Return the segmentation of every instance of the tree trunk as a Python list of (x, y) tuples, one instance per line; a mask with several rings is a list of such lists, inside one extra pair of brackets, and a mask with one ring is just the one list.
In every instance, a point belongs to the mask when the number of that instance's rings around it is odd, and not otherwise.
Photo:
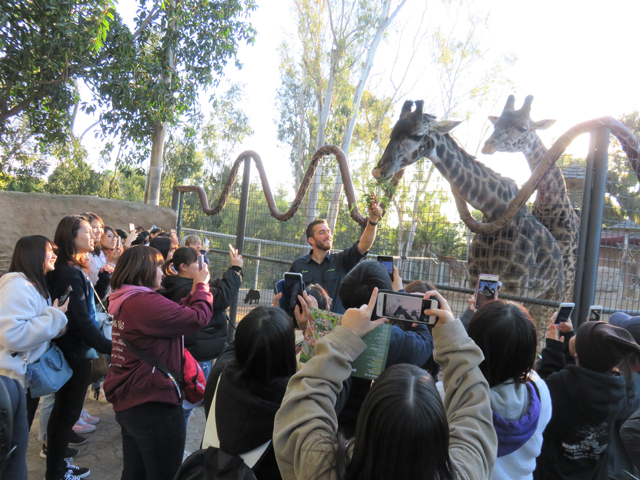
[(304, 153), (304, 125), (305, 121), (304, 108), (304, 88), (301, 88), (298, 97), (298, 108), (299, 128), (296, 149), (296, 157), (294, 165), (295, 171), (295, 186), (294, 191), (297, 192), (299, 188), (301, 180), (301, 173), (303, 169)]
[[(163, 162), (164, 148), (168, 126), (168, 122), (157, 121), (155, 125), (152, 140), (152, 148), (147, 182), (147, 187), (145, 193), (145, 204), (159, 205), (160, 201), (162, 169)], [(162, 81), (168, 85), (171, 80), (171, 73), (174, 68), (175, 54), (174, 49), (169, 46), (166, 50), (167, 60), (167, 73), (163, 74)], [(175, 8), (175, 0), (169, 0), (167, 7), (167, 18), (171, 19)], [(175, 30), (178, 24), (175, 20), (169, 20), (168, 25), (168, 30)]]
[[(319, 116), (319, 120), (316, 141), (316, 151), (325, 145), (325, 132), (326, 124), (328, 119), (335, 81), (335, 76), (337, 65), (339, 59), (337, 50), (334, 48), (331, 55), (331, 66), (325, 95), (322, 102), (318, 91), (317, 97)], [(307, 203), (306, 220), (306, 226), (316, 219), (318, 198), (321, 183), (322, 169), (322, 158), (318, 164), (317, 169), (310, 185)]]
[[(343, 137), (342, 148), (348, 162), (350, 145), (357, 118), (363, 91), (371, 71), (378, 46), (386, 29), (406, 2), (405, 0), (398, 6), (390, 17), (388, 16), (391, 0), (386, 0), (383, 6), (379, 19), (379, 24), (375, 34), (371, 42), (365, 63), (355, 91), (351, 107), (352, 113)], [(334, 182), (333, 190), (327, 213), (327, 221), (330, 229), (334, 231), (338, 216), (343, 188), (342, 178), (339, 170)]]
[[(430, 163), (430, 169), (426, 179), (423, 183), (419, 181), (420, 186), (414, 199), (412, 214), (412, 218), (405, 254), (406, 256), (410, 256), (411, 250), (412, 250), (417, 226), (418, 210), (422, 193), (426, 190), (435, 169), (435, 164)], [(420, 168), (418, 176), (419, 180), (421, 180), (424, 161), (419, 168)]]

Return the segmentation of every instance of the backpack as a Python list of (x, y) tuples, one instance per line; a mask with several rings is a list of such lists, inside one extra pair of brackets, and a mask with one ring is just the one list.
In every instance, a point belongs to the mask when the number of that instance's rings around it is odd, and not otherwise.
[(14, 408), (9, 393), (2, 380), (0, 380), (0, 473), (2, 473), (5, 465), (8, 461), (11, 454), (15, 448), (12, 441), (13, 428)]
[(190, 455), (183, 463), (173, 480), (256, 480), (254, 473), (248, 465), (244, 463), (243, 459), (236, 455), (230, 455), (220, 449), (213, 447), (199, 450)]
[(217, 400), (217, 389), (219, 382), (219, 377), (205, 430), (203, 441), (204, 448), (193, 453), (184, 461), (173, 480), (257, 480), (252, 468), (257, 466), (260, 462), (271, 441), (246, 454), (238, 455), (231, 455), (220, 449), (220, 442), (218, 437), (215, 419), (215, 408)]
[(185, 347), (183, 350), (183, 379), (184, 397), (189, 403), (197, 405), (203, 401), (206, 382), (202, 368), (200, 365)]

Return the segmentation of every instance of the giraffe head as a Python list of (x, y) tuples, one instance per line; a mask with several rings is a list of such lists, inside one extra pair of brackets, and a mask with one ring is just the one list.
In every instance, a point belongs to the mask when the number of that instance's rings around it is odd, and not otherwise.
[(533, 96), (527, 96), (521, 109), (515, 111), (515, 97), (510, 95), (500, 117), (492, 116), (488, 117), (491, 122), (494, 126), (494, 131), (490, 137), (486, 141), (482, 149), (483, 154), (492, 154), (497, 151), (504, 152), (525, 152), (530, 148), (534, 141), (536, 136), (535, 131), (547, 129), (555, 123), (555, 120), (543, 120), (536, 122), (531, 120), (530, 116), (531, 104), (533, 100)]
[(412, 109), (414, 102), (406, 101), (402, 108), (400, 118), (393, 128), (390, 136), (390, 140), (372, 173), (374, 177), (381, 180), (390, 178), (397, 172), (425, 157), (435, 148), (437, 137), (448, 133), (461, 123), (460, 121), (436, 120), (434, 116), (427, 114), (423, 114), (423, 101), (416, 101), (414, 112)]

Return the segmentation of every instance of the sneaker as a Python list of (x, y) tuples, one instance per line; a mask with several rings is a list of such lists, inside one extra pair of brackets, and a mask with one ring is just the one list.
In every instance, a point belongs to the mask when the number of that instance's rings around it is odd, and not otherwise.
[(85, 410), (82, 410), (80, 417), (85, 423), (92, 425), (96, 425), (100, 420), (98, 417), (92, 416)]
[[(63, 477), (59, 477), (59, 480), (78, 480), (82, 478), (74, 475), (68, 471), (67, 471)], [(47, 480), (45, 476), (44, 480)]]
[(69, 441), (68, 445), (73, 446), (78, 446), (87, 443), (87, 439), (86, 438), (81, 436), (74, 431), (72, 431), (69, 437)]
[[(65, 460), (72, 460), (79, 452), (79, 450), (68, 447), (67, 446), (65, 453)], [(42, 458), (46, 459), (47, 455), (47, 448), (46, 444), (43, 443), (41, 452), (40, 452), (39, 456)]]
[(71, 474), (74, 479), (77, 478), (84, 478), (90, 475), (90, 470), (87, 468), (79, 467), (70, 463), (68, 460), (66, 468), (67, 474)]
[(90, 424), (86, 423), (81, 416), (72, 428), (72, 430), (78, 434), (83, 434), (90, 433), (96, 430), (96, 429), (95, 425)]

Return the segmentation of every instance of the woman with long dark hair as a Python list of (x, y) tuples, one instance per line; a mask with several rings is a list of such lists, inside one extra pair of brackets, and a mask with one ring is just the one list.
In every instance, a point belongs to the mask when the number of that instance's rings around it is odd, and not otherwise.
[(385, 319), (370, 321), (378, 292), (375, 288), (368, 305), (347, 310), (340, 326), (317, 342), (315, 355), (289, 382), (282, 406), (276, 415), (273, 438), (276, 456), (283, 480), (324, 478), (358, 480), (419, 479), (431, 480), (488, 478), (495, 462), (497, 442), (492, 423), (488, 385), (478, 366), (483, 359), (481, 351), (467, 335), (460, 321), (454, 319), (447, 302), (436, 292), (428, 292), (424, 298), (436, 297), (440, 302), (441, 308), (425, 310), (424, 314), (438, 316), (438, 322), (433, 329), (436, 361), (443, 365), (445, 396), (444, 406), (433, 380), (428, 373), (416, 366), (399, 364), (386, 368), (374, 383), (363, 402), (357, 422), (355, 438), (347, 442), (339, 435), (335, 404), (343, 382), (351, 373), (351, 362), (365, 350), (366, 345), (360, 338), (381, 324)]
[(178, 303), (165, 298), (158, 292), (162, 278), (163, 257), (155, 248), (143, 246), (127, 249), (118, 261), (112, 276), (109, 312), (114, 316), (112, 364), (104, 383), (106, 397), (113, 406), (122, 434), (123, 465), (122, 480), (172, 480), (182, 461), (186, 432), (182, 403), (185, 394), (177, 382), (140, 356), (141, 354), (165, 366), (172, 372), (181, 372), (183, 359), (183, 345), (182, 336), (205, 327), (211, 318), (213, 298), (209, 290), (209, 272), (207, 268), (198, 271), (188, 294)]
[[(60, 334), (67, 324), (66, 313), (69, 301), (59, 306), (57, 297), (52, 303), (46, 281), (46, 273), (54, 270), (56, 261), (55, 244), (42, 235), (24, 236), (16, 243), (8, 273), (0, 277), (0, 374), (18, 380), (23, 387), (27, 387), (25, 380), (27, 363), (34, 363), (48, 350), (51, 340)], [(27, 388), (27, 414), (30, 429), (40, 398), (32, 398)]]
[(95, 316), (94, 292), (88, 274), (88, 265), (87, 254), (94, 250), (94, 238), (90, 225), (83, 216), (71, 215), (60, 220), (53, 239), (58, 248), (58, 256), (54, 270), (47, 273), (47, 281), (52, 298), (59, 298), (71, 285), (72, 289), (67, 312), (68, 324), (67, 332), (57, 340), (57, 346), (61, 349), (73, 371), (72, 377), (55, 395), (55, 401), (47, 428), (47, 461), (46, 480), (64, 479), (66, 475), (88, 475), (89, 469), (76, 467), (65, 462), (65, 453), (73, 427), (81, 413), (91, 371), (91, 359), (97, 357), (96, 352), (111, 354), (111, 341), (105, 338), (99, 330)]
[[(266, 443), (271, 441), (275, 416), (282, 402), (288, 382), (297, 369), (293, 324), (284, 310), (274, 307), (259, 306), (250, 311), (238, 325), (234, 343), (225, 350), (216, 362), (209, 378), (205, 392), (205, 412), (208, 417), (203, 446), (207, 447), (211, 441), (212, 424), (215, 423), (218, 438), (226, 453), (238, 455), (258, 450), (261, 460), (254, 470), (255, 477), (260, 480), (281, 478), (272, 445)], [(210, 410), (214, 394), (216, 398), (215, 410)]]

